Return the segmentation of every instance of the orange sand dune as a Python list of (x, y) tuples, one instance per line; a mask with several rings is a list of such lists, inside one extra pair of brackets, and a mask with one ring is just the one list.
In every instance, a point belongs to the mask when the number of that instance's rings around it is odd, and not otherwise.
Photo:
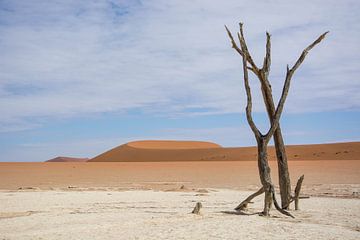
[[(112, 149), (89, 160), (89, 162), (141, 162), (174, 161), (249, 161), (256, 160), (257, 155), (257, 151), (256, 147), (223, 148), (215, 143), (203, 142), (179, 141), (139, 141), (122, 145)], [(360, 160), (360, 142), (348, 142), (346, 143), (318, 144), (306, 145), (291, 145), (286, 147), (288, 158), (290, 160)], [(269, 147), (269, 160), (275, 160), (275, 151), (274, 147)]]
[(126, 145), (134, 148), (149, 149), (192, 149), (217, 148), (221, 148), (221, 146), (217, 144), (209, 142), (199, 141), (184, 141), (162, 140), (146, 140), (144, 141), (136, 141), (127, 143)]
[(60, 156), (46, 161), (47, 162), (85, 162), (89, 160), (89, 158), (81, 158), (65, 157)]

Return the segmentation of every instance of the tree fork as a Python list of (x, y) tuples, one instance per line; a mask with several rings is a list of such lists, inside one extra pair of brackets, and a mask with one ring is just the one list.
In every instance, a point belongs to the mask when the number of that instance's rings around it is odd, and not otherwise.
[[(279, 183), (280, 189), (282, 208), (287, 209), (287, 207), (290, 203), (291, 195), (291, 185), (290, 178), (287, 161), (287, 157), (286, 153), (283, 139), (281, 131), (280, 126), (278, 126), (273, 137), (275, 145), (278, 168)], [(274, 99), (273, 101), (271, 86), (268, 80), (268, 76), (270, 71), (271, 61), (271, 35), (268, 33), (266, 33), (267, 40), (266, 45), (266, 54), (264, 60), (263, 67), (260, 69), (257, 67), (253, 60), (249, 61), (251, 66), (252, 67), (246, 67), (250, 70), (257, 76), (261, 84), (262, 94), (270, 122), (272, 122), (273, 116), (275, 114), (275, 110)], [(228, 35), (231, 41), (233, 47), (242, 57), (243, 52), (237, 45), (229, 29), (225, 26)], [(243, 36), (242, 26), (240, 24), (240, 32)], [(246, 49), (247, 54), (250, 55), (247, 48)], [(238, 35), (240, 41), (241, 36)]]
[[(291, 187), (290, 176), (288, 167), (287, 158), (285, 147), (281, 131), (280, 123), (273, 136), (276, 153), (277, 162), (278, 166), (278, 173), (280, 192), (281, 200), (281, 204), (283, 209), (287, 209), (290, 203), (291, 197)], [(275, 108), (271, 90), (270, 84), (267, 83), (268, 86), (266, 87), (262, 85), (262, 93), (268, 116), (271, 123), (273, 120), (273, 116), (275, 113)]]
[[(268, 216), (273, 200), (277, 207), (273, 185), (271, 179), (270, 168), (268, 164), (267, 153), (267, 145), (270, 139), (273, 135), (278, 125), (281, 114), (286, 97), (288, 92), (290, 79), (286, 79), (283, 90), (271, 127), (267, 133), (268, 134), (263, 135), (259, 130), (255, 124), (252, 117), (252, 100), (251, 91), (248, 78), (248, 73), (247, 62), (248, 52), (244, 38), (242, 28), (242, 24), (240, 24), (240, 29), (241, 35), (239, 34), (239, 38), (241, 47), (243, 62), (244, 84), (246, 92), (247, 99), (246, 114), (247, 120), (250, 127), (254, 134), (257, 141), (258, 151), (258, 167), (260, 178), (265, 194), (264, 205), (264, 209), (261, 215)], [(290, 216), (292, 215), (284, 210), (280, 209), (276, 207), (280, 212), (286, 215)]]
[[(287, 157), (286, 153), (283, 139), (280, 126), (280, 122), (273, 136), (276, 151), (276, 155), (278, 167), (278, 174), (280, 190), (282, 208), (287, 209), (285, 206), (289, 205), (291, 197), (291, 185), (290, 178), (287, 161)], [(266, 51), (263, 63), (263, 67), (256, 73), (257, 76), (260, 81), (261, 85), (262, 94), (265, 105), (270, 123), (273, 124), (273, 118), (275, 114), (275, 106), (272, 94), (272, 91), (270, 83), (268, 79), (269, 74), (271, 65), (271, 35), (266, 31)]]

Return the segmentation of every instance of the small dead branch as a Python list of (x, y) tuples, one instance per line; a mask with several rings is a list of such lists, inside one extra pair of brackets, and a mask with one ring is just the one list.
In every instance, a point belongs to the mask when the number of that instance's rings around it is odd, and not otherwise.
[(236, 211), (240, 211), (246, 209), (248, 204), (251, 203), (251, 200), (265, 192), (263, 187), (261, 188), (256, 192), (252, 194), (242, 202), (235, 208)]
[(202, 207), (202, 206), (201, 202), (197, 202), (195, 206), (195, 207), (191, 213), (194, 214), (200, 215), (200, 210)]
[(303, 175), (298, 179), (297, 184), (295, 190), (295, 195), (293, 196), (291, 196), (291, 198), (288, 204), (282, 208), (288, 208), (288, 207), (291, 203), (295, 201), (295, 210), (299, 210), (298, 203), (299, 205), (299, 199), (308, 199), (311, 197), (309, 196), (300, 196), (301, 189), (302, 183), (304, 179), (304, 175)]
[(295, 204), (295, 210), (299, 210), (299, 202), (300, 194), (302, 183), (304, 179), (304, 175), (303, 175), (298, 179), (297, 184), (295, 190), (295, 194), (294, 198)]
[(292, 218), (296, 218), (294, 216), (284, 209), (281, 208), (278, 203), (275, 196), (275, 191), (273, 187), (271, 189), (273, 201), (275, 208), (281, 213)]
[(311, 197), (309, 196), (299, 196), (299, 199), (309, 199)]

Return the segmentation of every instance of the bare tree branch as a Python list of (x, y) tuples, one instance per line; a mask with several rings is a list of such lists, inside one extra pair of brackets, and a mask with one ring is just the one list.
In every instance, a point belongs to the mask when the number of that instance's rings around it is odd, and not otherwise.
[(250, 53), (247, 47), (247, 45), (244, 37), (243, 28), (243, 23), (239, 23), (240, 29), (240, 33), (237, 34), (241, 45), (241, 41), (243, 41), (243, 46), (241, 46), (241, 48), (242, 52), (247, 54), (247, 59), (253, 69), (255, 74), (258, 75), (259, 70), (252, 58)]
[[(242, 56), (243, 56), (243, 52), (242, 51), (238, 46), (235, 41), (229, 29), (228, 29), (226, 25), (225, 24), (225, 28), (227, 32), (228, 36), (230, 39), (232, 46), (232, 48), (236, 50), (236, 52), (237, 52)], [(256, 66), (255, 65), (255, 69), (253, 66), (247, 66), (248, 70), (252, 71), (256, 76), (258, 73)]]
[(322, 41), (329, 32), (330, 31), (327, 31), (321, 35), (311, 44), (306, 48), (305, 48), (300, 56), (294, 65), (291, 69), (290, 71), (291, 73), (290, 77), (291, 79), (292, 75), (299, 66), (301, 65), (309, 51), (318, 44)]
[(275, 112), (275, 107), (273, 102), (272, 91), (270, 83), (268, 79), (271, 63), (271, 36), (267, 31), (266, 34), (266, 51), (264, 59), (263, 66), (260, 70), (257, 76), (261, 84), (261, 87), (262, 93), (267, 110), (270, 121), (272, 123), (273, 115)]
[(247, 66), (248, 70), (250, 70), (255, 73), (255, 70), (251, 67)]
[(286, 79), (283, 87), (282, 94), (277, 107), (273, 118), (273, 122), (271, 123), (271, 127), (265, 137), (266, 142), (268, 142), (270, 140), (279, 124), (280, 117), (283, 109), (286, 98), (287, 97), (290, 86), (290, 84), (291, 80), (289, 67), (287, 65), (287, 70)]
[(280, 99), (276, 109), (272, 124), (270, 129), (266, 135), (266, 141), (269, 141), (279, 124), (279, 122), (286, 98), (287, 97), (290, 85), (291, 79), (295, 71), (301, 64), (310, 50), (324, 39), (328, 31), (321, 35), (311, 44), (306, 48), (303, 51), (301, 55), (294, 65), (290, 70), (288, 64), (287, 67), (287, 71), (285, 81)]
[(235, 209), (236, 211), (240, 211), (246, 209), (248, 204), (252, 201), (251, 200), (265, 192), (264, 187), (261, 187), (258, 191), (252, 194), (238, 205)]
[(294, 216), (287, 211), (281, 208), (278, 203), (275, 196), (275, 191), (273, 186), (271, 186), (271, 191), (274, 204), (275, 208), (281, 213), (287, 216), (294, 218)]
[(241, 49), (243, 53), (242, 58), (243, 56), (243, 65), (244, 83), (247, 97), (247, 101), (246, 112), (247, 120), (257, 140), (259, 140), (260, 139), (262, 135), (261, 133), (256, 126), (252, 118), (252, 102), (251, 91), (248, 78), (247, 58), (247, 51), (244, 51), (245, 45), (243, 38), (240, 37), (240, 41)]
[(266, 33), (266, 39), (267, 37), (266, 46), (266, 52), (263, 64), (262, 70), (264, 71), (266, 79), (267, 79), (270, 71), (271, 61), (271, 36), (267, 31)]
[(242, 57), (243, 55), (243, 54), (241, 50), (237, 45), (230, 31), (225, 24), (225, 28), (230, 39), (232, 44), (232, 48), (234, 48)]

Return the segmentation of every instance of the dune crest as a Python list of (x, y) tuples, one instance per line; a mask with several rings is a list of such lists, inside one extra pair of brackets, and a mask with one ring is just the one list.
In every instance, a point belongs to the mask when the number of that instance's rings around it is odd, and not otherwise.
[(126, 145), (134, 148), (147, 149), (200, 149), (217, 148), (221, 148), (221, 146), (217, 144), (211, 142), (199, 141), (186, 141), (164, 140), (144, 140), (142, 141), (135, 141), (127, 143)]
[[(183, 141), (137, 141), (121, 145), (112, 149), (89, 160), (89, 162), (151, 162), (190, 161), (257, 161), (257, 147), (238, 147), (226, 148), (211, 142)], [(303, 145), (291, 145), (285, 146), (289, 161), (296, 160), (356, 160), (360, 159), (360, 142), (349, 142), (347, 143), (317, 144)], [(275, 160), (275, 150), (273, 146), (269, 146), (269, 160)]]

